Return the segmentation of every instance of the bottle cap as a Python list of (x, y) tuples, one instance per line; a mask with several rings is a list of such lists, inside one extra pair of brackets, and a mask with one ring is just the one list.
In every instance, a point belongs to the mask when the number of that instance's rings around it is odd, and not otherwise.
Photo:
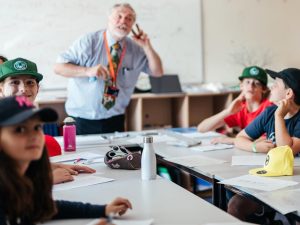
[(146, 143), (153, 143), (153, 137), (151, 136), (145, 136), (143, 142)]
[(75, 120), (71, 117), (66, 117), (63, 122), (66, 124), (75, 124)]

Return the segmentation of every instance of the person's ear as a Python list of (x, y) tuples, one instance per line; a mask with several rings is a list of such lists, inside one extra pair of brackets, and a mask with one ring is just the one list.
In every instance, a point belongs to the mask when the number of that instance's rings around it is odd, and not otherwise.
[(290, 88), (288, 88), (286, 94), (286, 98), (289, 99), (294, 99), (294, 93), (292, 89)]

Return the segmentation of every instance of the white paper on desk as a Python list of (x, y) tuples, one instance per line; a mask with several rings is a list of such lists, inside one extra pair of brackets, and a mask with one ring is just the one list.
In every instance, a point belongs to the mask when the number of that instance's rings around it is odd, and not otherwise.
[(239, 221), (241, 222), (222, 222), (208, 223), (202, 224), (205, 225), (255, 225), (252, 223), (243, 222)]
[(266, 154), (262, 155), (246, 155), (232, 156), (232, 166), (241, 165), (250, 166), (252, 165), (263, 166), (266, 158)]
[(73, 189), (75, 188), (89, 186), (97, 184), (109, 182), (115, 180), (111, 178), (109, 178), (93, 175), (76, 175), (78, 176), (73, 176), (74, 178), (74, 180), (70, 182), (58, 184), (53, 185), (53, 191), (59, 191)]
[(207, 165), (220, 164), (225, 163), (226, 161), (208, 157), (204, 156), (196, 155), (191, 155), (189, 156), (177, 157), (165, 158), (165, 160), (179, 164), (185, 166), (190, 167), (194, 167)]
[[(166, 142), (172, 141), (176, 141), (178, 139), (169, 136), (167, 135), (154, 135), (152, 136), (153, 138), (153, 143)], [(144, 136), (135, 136), (135, 137), (128, 140), (128, 142), (132, 143), (141, 144), (143, 143), (143, 140)]]
[(294, 160), (294, 165), (295, 167), (299, 167), (300, 165), (300, 157), (298, 156), (299, 157), (295, 157)]
[(71, 161), (71, 162), (76, 160), (79, 159), (93, 160), (95, 159), (104, 158), (104, 155), (94, 153), (90, 152), (81, 152), (79, 153), (70, 153), (62, 155), (51, 157), (50, 156), (50, 161), (55, 163), (58, 162), (66, 162)]
[(204, 152), (207, 151), (224, 150), (230, 149), (233, 148), (233, 145), (223, 144), (211, 144), (209, 145), (202, 145), (194, 147), (192, 147), (189, 149), (196, 151)]
[(298, 182), (290, 181), (282, 179), (273, 178), (267, 177), (263, 177), (251, 175), (244, 175), (242, 176), (241, 176), (229, 179), (222, 180), (221, 182), (217, 182), (219, 183), (233, 186), (237, 186), (255, 189), (265, 191), (272, 191), (291, 186), (298, 184)]
[[(129, 220), (126, 219), (122, 220), (114, 219), (113, 222), (113, 224), (118, 225), (149, 225), (153, 224), (154, 220), (155, 219), (139, 220), (131, 220), (133, 219)], [(99, 219), (97, 219), (85, 225), (94, 225), (98, 223), (99, 221)]]
[(216, 132), (211, 131), (209, 132), (203, 132), (205, 133), (199, 132), (185, 133), (181, 134), (187, 137), (194, 138), (198, 139), (196, 138), (204, 139), (217, 137), (221, 136), (221, 134)]
[(299, 202), (300, 196), (300, 189), (294, 189), (292, 190), (280, 190), (272, 192), (266, 192), (257, 194), (254, 196), (265, 202), (284, 215), (285, 214), (297, 211), (300, 212), (300, 206)]

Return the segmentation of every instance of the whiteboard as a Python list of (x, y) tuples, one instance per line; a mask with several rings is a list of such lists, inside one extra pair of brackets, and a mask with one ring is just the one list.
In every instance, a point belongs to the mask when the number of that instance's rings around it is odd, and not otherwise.
[[(42, 89), (54, 89), (65, 88), (67, 84), (67, 78), (62, 77), (54, 74), (53, 67), (58, 54), (67, 49), (77, 38), (86, 33), (91, 32), (105, 28), (107, 23), (107, 16), (110, 8), (115, 4), (124, 1), (105, 0), (8, 0), (0, 0), (0, 28), (1, 32), (0, 39), (0, 53), (11, 59), (13, 58), (22, 57), (29, 59), (37, 63), (39, 71), (44, 75), (44, 79), (41, 83)], [(149, 36), (152, 44), (161, 57), (164, 67), (165, 73), (170, 74), (178, 74), (182, 83), (201, 82), (203, 79), (203, 75), (201, 21), (201, 0), (130, 0), (126, 2), (131, 3), (137, 14), (137, 22), (140, 26)]]

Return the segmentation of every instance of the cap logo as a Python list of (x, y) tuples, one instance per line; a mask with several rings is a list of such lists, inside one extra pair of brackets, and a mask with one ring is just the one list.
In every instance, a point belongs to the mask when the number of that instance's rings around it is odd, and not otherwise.
[(258, 174), (266, 174), (268, 172), (265, 170), (261, 170), (256, 172)]
[(253, 67), (254, 68), (251, 68), (249, 72), (250, 72), (250, 74), (255, 76), (259, 74), (259, 70), (257, 68)]
[(267, 166), (270, 160), (270, 156), (268, 154), (265, 161), (265, 166)]
[(25, 97), (23, 96), (16, 96), (16, 98), (15, 98), (18, 103), (20, 107), (23, 107), (24, 105), (28, 107), (32, 107), (33, 105), (33, 103)]
[(17, 70), (21, 70), (22, 71), (27, 69), (27, 63), (23, 61), (16, 61), (14, 64), (14, 68)]

